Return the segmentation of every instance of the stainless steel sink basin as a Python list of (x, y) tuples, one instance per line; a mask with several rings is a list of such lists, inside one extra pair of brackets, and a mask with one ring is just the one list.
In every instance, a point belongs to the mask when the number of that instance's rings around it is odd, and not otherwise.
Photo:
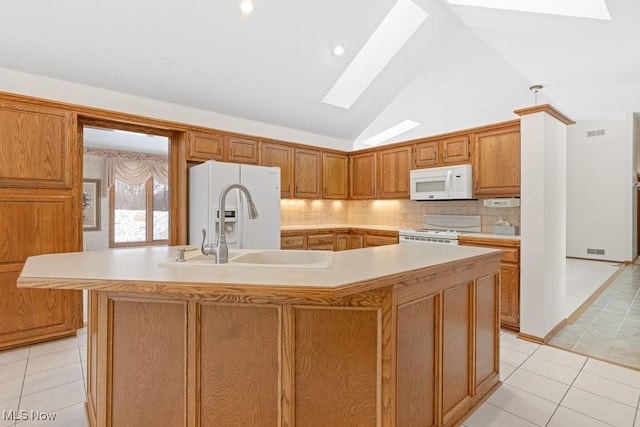
[(328, 268), (331, 264), (333, 260), (333, 251), (281, 250), (233, 250), (229, 251), (229, 260), (227, 264), (216, 264), (214, 256), (208, 255), (204, 255), (198, 250), (191, 250), (186, 253), (184, 262), (176, 262), (173, 258), (162, 261), (160, 264), (167, 265), (186, 266), (207, 265), (221, 267), (268, 267), (291, 268)]

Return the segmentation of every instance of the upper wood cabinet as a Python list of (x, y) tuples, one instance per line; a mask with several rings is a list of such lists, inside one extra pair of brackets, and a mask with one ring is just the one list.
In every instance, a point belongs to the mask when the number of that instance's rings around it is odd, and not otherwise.
[(414, 145), (413, 152), (413, 162), (414, 168), (436, 167), (439, 163), (439, 141), (429, 141), (420, 143)]
[(322, 169), (321, 152), (317, 150), (298, 148), (294, 148), (295, 162), (294, 168), (295, 178), (295, 192), (293, 196), (303, 198), (321, 198)]
[(216, 133), (200, 132), (193, 131), (189, 133), (189, 136), (187, 142), (187, 160), (198, 161), (204, 161), (211, 160), (224, 161), (224, 135)]
[(235, 136), (226, 136), (228, 151), (228, 156), (226, 157), (229, 162), (258, 165), (259, 161), (259, 141), (255, 139), (244, 138)]
[(348, 155), (337, 153), (323, 152), (322, 156), (323, 198), (332, 199), (346, 199), (348, 195)]
[(349, 170), (350, 198), (355, 199), (371, 199), (375, 198), (377, 194), (376, 189), (376, 152), (366, 152), (368, 153), (354, 154), (349, 156), (350, 165)]
[(520, 196), (520, 126), (518, 125), (476, 133), (474, 137), (474, 196), (479, 197), (493, 197)]
[(410, 187), (411, 146), (402, 146), (394, 148), (380, 150), (378, 153), (378, 185), (379, 189), (378, 198), (409, 198)]
[(444, 139), (427, 141), (414, 144), (413, 149), (413, 168), (422, 168), (442, 166), (451, 164), (468, 163), (470, 160), (470, 140), (468, 135), (463, 135)]
[(470, 160), (470, 143), (468, 135), (465, 135), (446, 139), (440, 141), (440, 147), (442, 154), (442, 164), (451, 164), (471, 161)]
[(77, 140), (73, 125), (73, 115), (70, 111), (1, 101), (0, 106), (0, 187), (41, 188), (72, 189), (73, 177), (72, 157), (78, 155), (74, 150)]
[(261, 146), (260, 163), (261, 165), (266, 166), (279, 167), (281, 170), (281, 197), (286, 198), (292, 197), (293, 193), (294, 165), (294, 150), (292, 146), (270, 142), (262, 142)]

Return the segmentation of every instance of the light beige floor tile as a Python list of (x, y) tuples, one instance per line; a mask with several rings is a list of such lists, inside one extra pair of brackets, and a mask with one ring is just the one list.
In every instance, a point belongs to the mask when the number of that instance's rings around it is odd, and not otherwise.
[(25, 368), (27, 364), (27, 360), (20, 360), (0, 366), (0, 383), (11, 379), (23, 377), (25, 372)]
[[(18, 398), (0, 403), (0, 426), (4, 427), (9, 426), (13, 426), (19, 415), (17, 412), (19, 404), (19, 398)], [(15, 420), (11, 420), (10, 418), (15, 418)]]
[(64, 350), (73, 349), (78, 347), (78, 343), (76, 337), (72, 337), (68, 338), (62, 339), (57, 340), (34, 345), (31, 346), (29, 357), (31, 358), (53, 353), (59, 352)]
[(495, 406), (543, 427), (548, 422), (557, 406), (556, 404), (539, 397), (506, 384), (504, 384), (499, 388), (489, 397), (487, 401)]
[(520, 366), (529, 356), (528, 354), (502, 347), (501, 346), (500, 353), (500, 360), (513, 366)]
[(19, 361), (26, 360), (29, 355), (29, 347), (24, 347), (22, 348), (14, 349), (2, 351), (0, 353), (0, 370), (4, 369), (2, 365), (3, 365)]
[(636, 388), (605, 378), (586, 372), (581, 372), (576, 379), (572, 386), (627, 405), (636, 408), (640, 396), (640, 389)]
[(636, 414), (636, 419), (634, 425), (634, 427), (640, 427), (640, 410), (638, 410)]
[(26, 370), (27, 375), (38, 372), (75, 363), (80, 361), (79, 353), (77, 348), (62, 351), (28, 359), (27, 372)]
[(47, 422), (33, 420), (18, 424), (18, 426), (23, 427), (39, 426), (46, 425), (46, 427), (89, 427), (89, 422), (84, 403), (80, 403), (65, 408), (54, 411), (55, 419)]
[(588, 416), (564, 407), (560, 406), (555, 413), (546, 427), (608, 427), (611, 425)]
[(587, 358), (584, 356), (551, 347), (546, 345), (541, 347), (532, 355), (564, 366), (566, 366), (575, 369), (581, 369), (586, 362)]
[(574, 380), (578, 374), (579, 370), (567, 367), (535, 356), (532, 356), (522, 364), (521, 368), (526, 370), (563, 383), (570, 385)]
[(538, 349), (541, 345), (526, 341), (518, 338), (513, 334), (509, 333), (505, 333), (500, 336), (500, 343), (502, 348), (506, 348), (530, 355)]
[(500, 364), (500, 379), (501, 381), (505, 381), (517, 368), (517, 367), (501, 361)]
[(88, 334), (87, 333), (87, 328), (86, 326), (77, 330), (77, 335), (79, 336)]
[(82, 381), (77, 381), (66, 384), (45, 390), (22, 397), (20, 404), (20, 410), (49, 412), (58, 410), (70, 406), (81, 403), (85, 401), (85, 393)]
[(81, 347), (79, 347), (79, 352), (80, 358), (82, 361), (86, 361), (87, 359), (87, 347), (85, 346)]
[(87, 335), (86, 333), (81, 335), (80, 334), (77, 336), (78, 346), (80, 347), (87, 346)]
[[(0, 402), (11, 400), (20, 397), (23, 381), (23, 377), (16, 378), (0, 382)], [(1, 411), (0, 414), (1, 417)]]
[(25, 376), (22, 394), (27, 395), (47, 389), (83, 379), (82, 370), (80, 362), (78, 362), (73, 364), (38, 372)]
[(463, 424), (468, 427), (532, 427), (536, 425), (522, 418), (508, 412), (488, 403), (483, 403)]
[(571, 409), (575, 411), (615, 426), (631, 426), (635, 419), (636, 409), (615, 401), (588, 392), (577, 388), (571, 388), (561, 403), (561, 406)]
[(545, 399), (557, 404), (561, 401), (564, 396), (569, 389), (569, 385), (548, 378), (522, 369), (518, 369), (504, 383)]
[(627, 368), (622, 367), (612, 364), (593, 359), (589, 359), (585, 365), (582, 371), (587, 372), (625, 384), (636, 388), (640, 388), (640, 372)]

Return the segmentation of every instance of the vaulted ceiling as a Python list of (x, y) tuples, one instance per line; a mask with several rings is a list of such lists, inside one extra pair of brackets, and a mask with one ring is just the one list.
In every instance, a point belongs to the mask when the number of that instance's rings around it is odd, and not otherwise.
[[(69, 81), (297, 129), (344, 140), (349, 147), (360, 148), (364, 139), (408, 119), (421, 125), (387, 142), (403, 140), (516, 118), (512, 110), (533, 105), (535, 96), (528, 88), (535, 83), (544, 85), (537, 102), (549, 102), (574, 120), (622, 119), (625, 113), (640, 110), (640, 3), (635, 0), (605, 0), (613, 20), (598, 20), (450, 5), (446, 0), (412, 0), (430, 15), (349, 110), (323, 103), (323, 98), (397, 0), (325, 0), (321, 1), (255, 0), (255, 10), (249, 17), (240, 15), (235, 0), (138, 0), (134, 1), (62, 0), (5, 1), (0, 8), (0, 68)], [(330, 52), (335, 43), (344, 43), (346, 53), (338, 58)]]

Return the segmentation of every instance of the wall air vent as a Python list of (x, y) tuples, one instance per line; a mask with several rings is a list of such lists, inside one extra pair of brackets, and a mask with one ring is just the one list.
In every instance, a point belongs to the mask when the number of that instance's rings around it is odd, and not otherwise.
[(590, 137), (601, 136), (605, 135), (605, 131), (604, 129), (600, 129), (598, 130), (588, 131), (587, 133), (587, 137)]
[(599, 249), (587, 248), (587, 254), (594, 255), (605, 255), (605, 250), (603, 249)]

